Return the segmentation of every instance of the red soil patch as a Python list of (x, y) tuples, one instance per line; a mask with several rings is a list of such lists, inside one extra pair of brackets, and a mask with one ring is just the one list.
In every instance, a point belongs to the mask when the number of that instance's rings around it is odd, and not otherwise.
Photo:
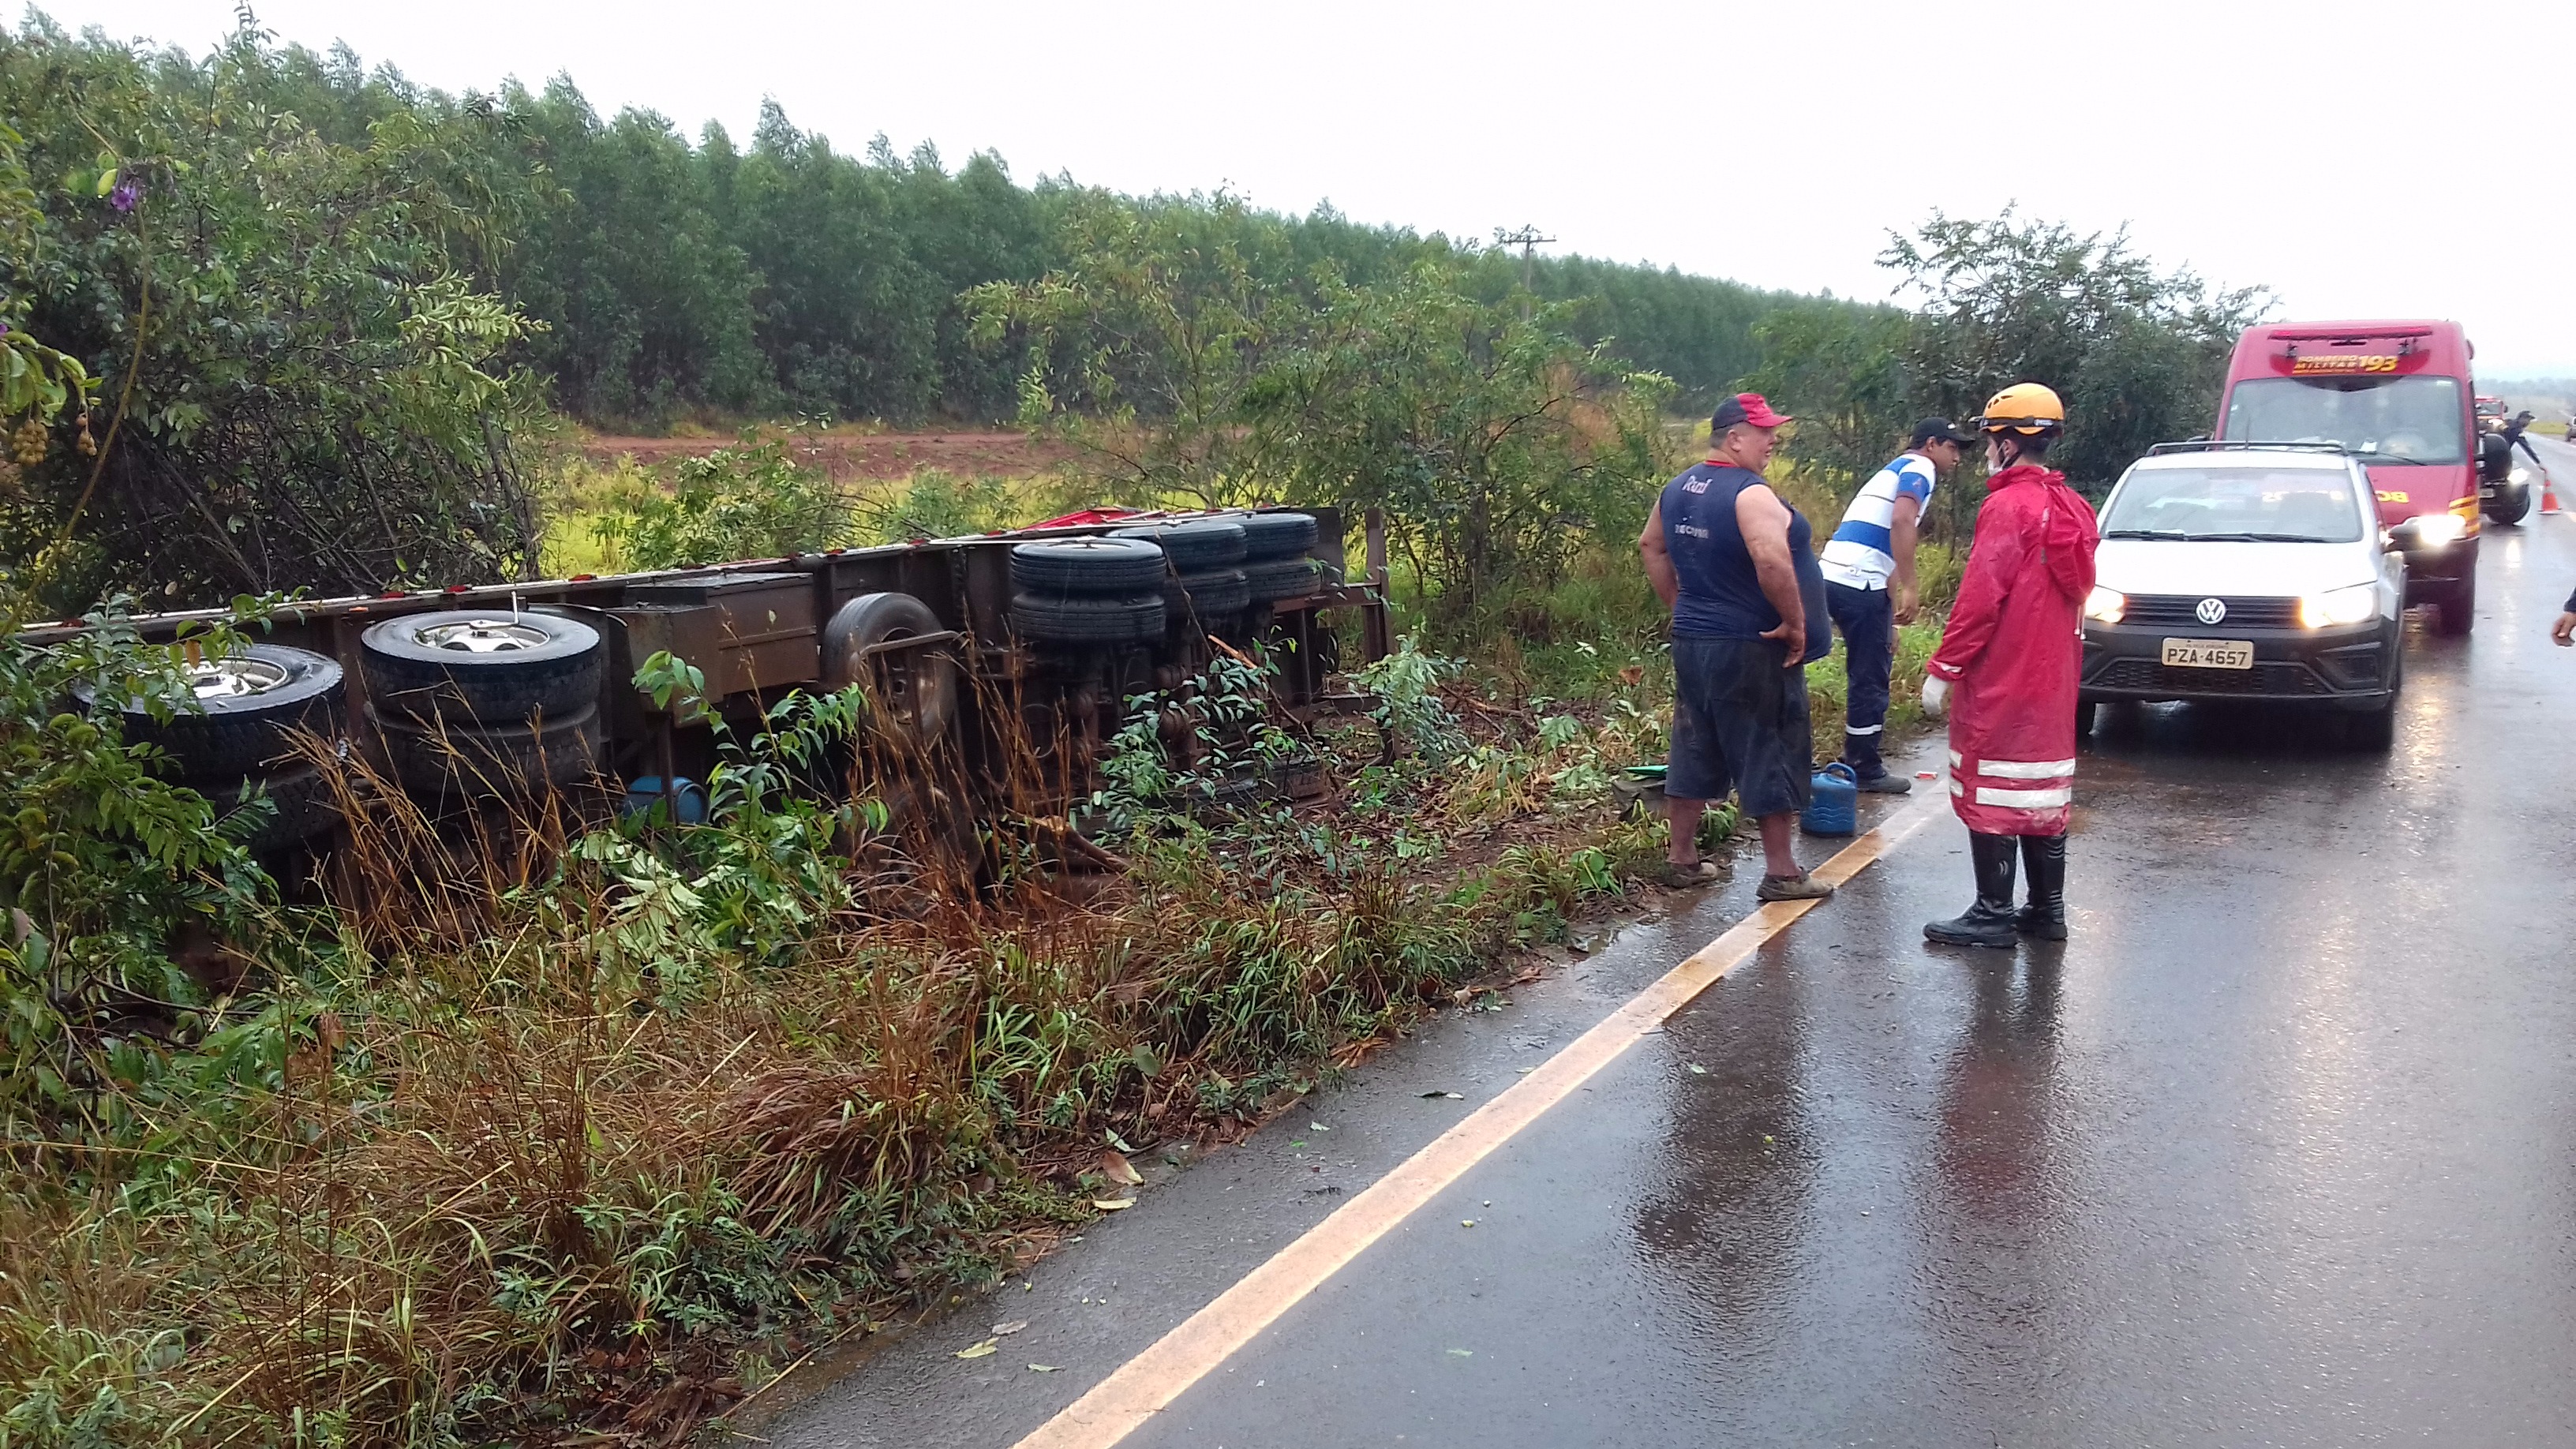
[[(814, 434), (793, 436), (788, 445), (799, 460), (821, 468), (835, 481), (901, 479), (922, 468), (934, 468), (962, 476), (1021, 476), (1043, 471), (1069, 456), (1070, 450), (1058, 444), (1038, 444), (1021, 432), (944, 431), (843, 436)], [(657, 438), (601, 436), (586, 440), (580, 449), (588, 459), (607, 465), (624, 455), (648, 465), (676, 458), (702, 456), (735, 443), (726, 438)]]

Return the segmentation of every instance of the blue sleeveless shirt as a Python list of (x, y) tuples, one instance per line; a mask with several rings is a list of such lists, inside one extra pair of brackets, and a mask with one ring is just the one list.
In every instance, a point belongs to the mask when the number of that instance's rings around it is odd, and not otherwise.
[[(1736, 520), (1736, 498), (1746, 487), (1766, 484), (1762, 475), (1732, 465), (1701, 462), (1667, 483), (1658, 503), (1665, 542), (1680, 582), (1671, 631), (1677, 637), (1747, 639), (1779, 626), (1782, 619), (1763, 592)], [(1812, 547), (1812, 526), (1791, 506), (1788, 543), (1804, 606), (1806, 633), (1805, 659), (1819, 659), (1831, 648), (1832, 626), (1826, 609), (1822, 573)]]

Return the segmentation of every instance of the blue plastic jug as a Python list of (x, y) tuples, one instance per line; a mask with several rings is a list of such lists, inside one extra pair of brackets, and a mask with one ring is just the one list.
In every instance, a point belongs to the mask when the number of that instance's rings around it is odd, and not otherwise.
[[(707, 795), (701, 785), (685, 777), (675, 777), (667, 801), (671, 808), (670, 818), (681, 824), (704, 824), (708, 811)], [(631, 782), (620, 806), (621, 815), (643, 817), (667, 802), (663, 782), (659, 776), (646, 776)]]
[(1810, 835), (1847, 836), (1857, 833), (1857, 775), (1847, 763), (1837, 761), (1814, 773), (1811, 782), (1811, 802), (1801, 814), (1801, 828)]

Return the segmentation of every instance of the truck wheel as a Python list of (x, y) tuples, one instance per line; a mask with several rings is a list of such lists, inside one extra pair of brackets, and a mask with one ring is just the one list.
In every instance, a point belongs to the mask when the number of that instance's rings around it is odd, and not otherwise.
[[(130, 698), (121, 711), (124, 742), (153, 744), (171, 756), (171, 773), (182, 779), (225, 780), (257, 775), (267, 763), (290, 755), (289, 735), (300, 730), (331, 738), (341, 733), (345, 686), (341, 665), (326, 655), (288, 646), (255, 642), (229, 657), (193, 665), (186, 671), (201, 711), (176, 713), (164, 724)], [(73, 687), (74, 698), (86, 709), (97, 706), (97, 690), (83, 683)]]
[(540, 725), (518, 724), (475, 727), (429, 723), (368, 709), (399, 781), (416, 792), (490, 797), (572, 786), (592, 776), (602, 753), (598, 706), (595, 700), (559, 719), (546, 719)]
[(1266, 602), (1307, 597), (1317, 591), (1321, 576), (1315, 561), (1302, 557), (1251, 563), (1244, 569), (1252, 602)]
[(1159, 546), (1172, 569), (1184, 575), (1202, 573), (1239, 564), (1246, 555), (1247, 541), (1244, 526), (1236, 520), (1219, 518), (1164, 522), (1114, 530), (1109, 537), (1150, 541)]
[(1246, 534), (1245, 560), (1261, 562), (1302, 557), (1315, 547), (1319, 539), (1319, 528), (1315, 517), (1306, 513), (1274, 512), (1241, 515), (1238, 520)]
[(1011, 551), (1010, 574), (1015, 589), (1045, 599), (1134, 595), (1157, 588), (1167, 569), (1161, 547), (1144, 539), (1097, 536), (1036, 541), (1017, 545)]
[(1225, 568), (1207, 572), (1181, 575), (1176, 587), (1166, 586), (1166, 609), (1178, 614), (1184, 607), (1204, 625), (1208, 620), (1238, 614), (1251, 603), (1250, 585), (1245, 571), (1237, 568)]
[(532, 719), (566, 719), (598, 702), (605, 656), (598, 633), (585, 622), (553, 614), (467, 611), (428, 612), (384, 621), (366, 629), (361, 642), (370, 705), (389, 719), (397, 715), (424, 722), (446, 716), (452, 723), (523, 726)]
[(2529, 484), (2509, 484), (2499, 486), (2495, 499), (2482, 507), (2486, 519), (2501, 525), (2519, 525), (2530, 512), (2531, 498)]
[(919, 748), (947, 736), (956, 716), (959, 687), (958, 668), (955, 656), (937, 647), (869, 655), (864, 652), (872, 646), (945, 631), (935, 614), (918, 598), (895, 591), (856, 596), (837, 610), (822, 631), (826, 682), (837, 689), (855, 684), (866, 687), (875, 716), (888, 728)]
[(1013, 597), (1010, 613), (1013, 630), (1024, 639), (1046, 642), (1112, 644), (1161, 638), (1166, 628), (1165, 605), (1160, 592), (1108, 598), (1085, 597), (1051, 598), (1024, 592)]
[(317, 766), (303, 765), (262, 777), (247, 778), (224, 787), (195, 786), (216, 809), (218, 824), (253, 809), (252, 797), (263, 796), (271, 803), (268, 818), (250, 832), (243, 844), (254, 853), (266, 853), (290, 846), (326, 831), (340, 820), (336, 794)]
[(2473, 573), (2453, 583), (2436, 597), (2436, 631), (2441, 635), (2451, 637), (2467, 636), (2473, 628), (2476, 591), (2475, 575)]

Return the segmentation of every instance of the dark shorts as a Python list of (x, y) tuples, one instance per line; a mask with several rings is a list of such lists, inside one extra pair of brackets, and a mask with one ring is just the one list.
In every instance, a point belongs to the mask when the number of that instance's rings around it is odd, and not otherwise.
[(1716, 800), (1733, 790), (1746, 814), (1760, 816), (1801, 809), (1808, 803), (1813, 765), (1813, 745), (1803, 668), (1784, 668), (1782, 646), (1765, 640), (1677, 637), (1671, 642), (1677, 682), (1674, 727), (1665, 788), (1667, 798)]

